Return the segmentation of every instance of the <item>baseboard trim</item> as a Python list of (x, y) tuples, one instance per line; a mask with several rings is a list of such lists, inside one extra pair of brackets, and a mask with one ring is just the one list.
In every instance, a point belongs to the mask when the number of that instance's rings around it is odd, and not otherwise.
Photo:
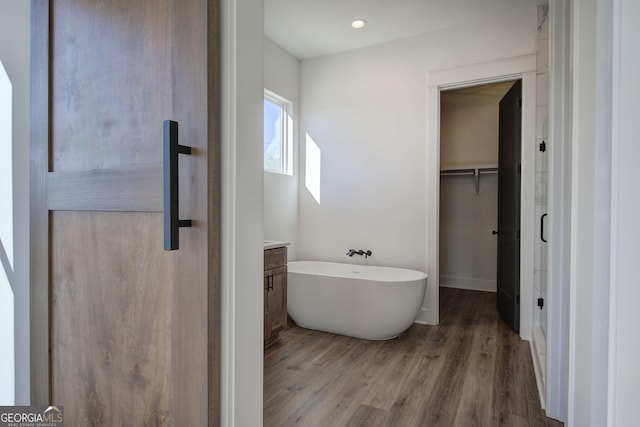
[(415, 319), (414, 323), (426, 325), (437, 325), (438, 323), (432, 310), (427, 309), (429, 308), (422, 307)]

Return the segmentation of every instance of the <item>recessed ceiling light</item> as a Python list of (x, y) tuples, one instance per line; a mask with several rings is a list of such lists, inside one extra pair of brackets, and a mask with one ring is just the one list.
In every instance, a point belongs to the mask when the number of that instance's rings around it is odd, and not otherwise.
[(351, 27), (355, 29), (360, 29), (366, 26), (367, 25), (367, 21), (363, 19), (357, 19), (353, 21), (352, 20)]

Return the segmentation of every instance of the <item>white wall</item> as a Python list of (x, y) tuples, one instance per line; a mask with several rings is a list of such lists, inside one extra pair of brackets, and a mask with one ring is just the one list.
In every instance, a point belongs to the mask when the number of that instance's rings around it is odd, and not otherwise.
[(640, 87), (637, 83), (637, 78), (640, 74), (640, 60), (637, 43), (640, 38), (640, 30), (637, 24), (637, 18), (640, 14), (640, 3), (635, 0), (615, 0), (612, 19), (614, 24), (613, 39), (617, 46), (613, 50), (613, 115), (619, 119), (613, 123), (612, 185), (613, 189), (612, 205), (611, 268), (611, 356), (609, 374), (609, 425), (624, 427), (638, 425), (638, 408), (637, 389), (640, 382), (640, 370), (637, 365), (640, 358), (640, 341), (638, 335), (640, 290), (638, 276), (638, 243), (640, 239), (640, 226), (637, 221), (640, 208), (640, 200), (635, 180), (640, 152), (637, 123), (640, 112), (638, 101), (640, 94)]
[(491, 231), (497, 229), (498, 182), (496, 173), (480, 175), (480, 194), (475, 194), (475, 179), (474, 175), (456, 176), (442, 176), (440, 187), (440, 250), (439, 254), (440, 272), (440, 286), (491, 292), (496, 292), (497, 288), (496, 276), (497, 270), (497, 240)]
[(499, 140), (499, 102), (513, 84), (512, 81), (492, 84), (441, 92), (440, 149), (440, 159), (441, 167), (469, 165), (481, 165), (498, 164)]
[(6, 147), (0, 140), (0, 156), (8, 162), (2, 164), (3, 171), (0, 186), (2, 212), (0, 216), (1, 241), (0, 286), (0, 389), (0, 405), (26, 405), (30, 404), (29, 307), (29, 125), (30, 75), (29, 71), (30, 35), (30, 1), (0, 0), (0, 58), (10, 82), (12, 91), (12, 114), (11, 127), (12, 139)]
[[(404, 267), (425, 271), (433, 278), (437, 273), (428, 270), (427, 245), (432, 236), (427, 234), (427, 133), (436, 124), (427, 122), (428, 74), (433, 70), (483, 62), (535, 52), (536, 9), (533, 5), (528, 12), (509, 17), (499, 16), (493, 21), (403, 40), (347, 53), (301, 61), (301, 108), (302, 118), (301, 141), (309, 135), (320, 148), (322, 155), (321, 204), (314, 200), (300, 181), (300, 196), (299, 253), (301, 258), (349, 262), (365, 262), (377, 265)], [(348, 248), (373, 250), (373, 256), (367, 260), (346, 258), (345, 253)], [(301, 158), (304, 158), (304, 144), (301, 144)], [(300, 176), (305, 177), (303, 164)], [(431, 279), (429, 288), (436, 286)], [(437, 305), (437, 301), (426, 302)]]
[(265, 88), (291, 102), (293, 107), (292, 115), (293, 123), (293, 168), (292, 175), (287, 175), (268, 172), (264, 172), (264, 239), (269, 240), (291, 241), (291, 244), (288, 249), (288, 260), (297, 260), (298, 232), (298, 192), (299, 152), (298, 148), (299, 120), (299, 61), (270, 40), (265, 38), (263, 51), (264, 59), (263, 68)]

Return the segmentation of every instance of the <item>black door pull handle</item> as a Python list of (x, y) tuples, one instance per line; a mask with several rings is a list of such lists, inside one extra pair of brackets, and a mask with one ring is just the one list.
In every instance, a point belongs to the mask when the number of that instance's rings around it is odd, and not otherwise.
[(178, 143), (178, 123), (170, 120), (163, 121), (163, 198), (164, 220), (164, 249), (168, 251), (179, 249), (179, 227), (192, 227), (192, 220), (179, 220), (178, 173), (178, 154), (191, 155), (191, 147), (180, 145)]
[(547, 215), (547, 213), (546, 213), (541, 216), (541, 222), (540, 229), (541, 227), (540, 235), (542, 242), (544, 242), (546, 243), (547, 241), (544, 236), (544, 219)]

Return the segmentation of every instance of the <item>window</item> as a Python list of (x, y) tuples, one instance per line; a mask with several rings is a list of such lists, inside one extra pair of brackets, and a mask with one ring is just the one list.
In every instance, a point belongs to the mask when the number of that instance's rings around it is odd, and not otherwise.
[(291, 103), (283, 98), (265, 90), (264, 101), (264, 170), (266, 171), (290, 175), (292, 174), (292, 134)]

